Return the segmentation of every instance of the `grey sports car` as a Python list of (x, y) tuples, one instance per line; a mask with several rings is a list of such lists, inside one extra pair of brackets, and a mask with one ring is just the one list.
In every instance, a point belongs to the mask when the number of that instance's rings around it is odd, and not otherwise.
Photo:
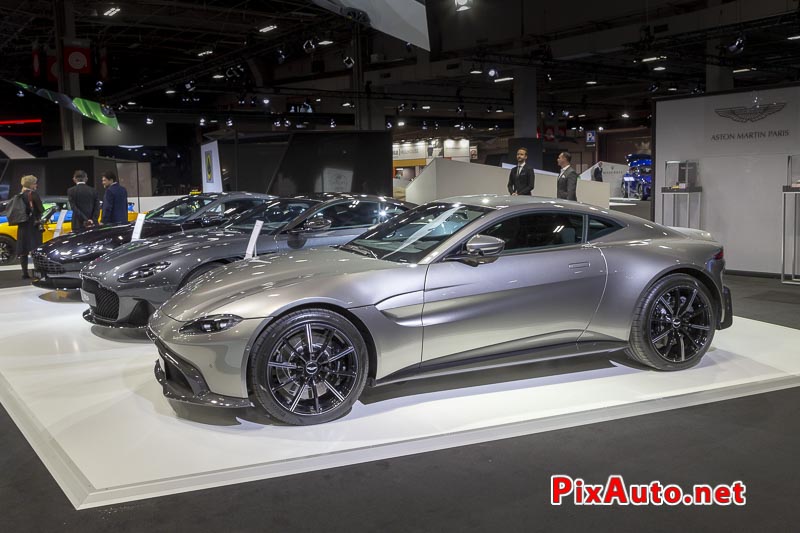
[(147, 330), (161, 353), (154, 372), (168, 398), (207, 405), (241, 407), (253, 404), (284, 423), (301, 425), (326, 422), (345, 415), (366, 387), (416, 377), (592, 353), (625, 350), (634, 360), (660, 370), (681, 370), (697, 364), (710, 346), (716, 329), (730, 327), (732, 316), (730, 292), (723, 286), (723, 247), (703, 231), (666, 228), (646, 220), (573, 202), (531, 197), (469, 196), (433, 202), (409, 211), (339, 247), (291, 252), (227, 265), (185, 287), (153, 314)]
[(409, 209), (411, 205), (382, 196), (358, 195), (340, 193), (273, 199), (243, 213), (221, 228), (207, 228), (171, 234), (122, 246), (91, 262), (81, 272), (83, 300), (91, 306), (83, 314), (86, 320), (94, 324), (117, 327), (145, 327), (151, 314), (183, 285), (211, 270), (244, 257), (256, 222), (264, 223), (255, 244), (254, 254), (259, 255), (309, 247), (343, 244), (373, 226)]

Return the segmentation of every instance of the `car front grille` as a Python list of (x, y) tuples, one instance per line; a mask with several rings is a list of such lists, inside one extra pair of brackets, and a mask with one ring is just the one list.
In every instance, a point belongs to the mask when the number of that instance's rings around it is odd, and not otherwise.
[(60, 275), (65, 273), (64, 267), (60, 264), (51, 260), (43, 252), (33, 252), (32, 255), (34, 265), (34, 269), (48, 275)]
[(91, 306), (93, 314), (99, 318), (109, 320), (117, 320), (119, 311), (119, 299), (116, 293), (103, 287), (97, 281), (87, 278), (83, 278), (81, 288), (85, 291), (94, 295), (96, 302), (96, 306)]

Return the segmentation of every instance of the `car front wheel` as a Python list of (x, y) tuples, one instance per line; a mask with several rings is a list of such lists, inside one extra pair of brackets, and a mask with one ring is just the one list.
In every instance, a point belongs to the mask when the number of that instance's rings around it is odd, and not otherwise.
[(368, 372), (368, 357), (366, 345), (358, 329), (344, 316), (327, 309), (306, 309), (282, 317), (266, 328), (254, 344), (252, 351), (253, 355), (248, 372), (248, 383), (256, 406), (261, 408), (270, 416), (284, 423), (295, 425), (308, 425), (322, 423), (337, 419), (347, 414), (364, 389)]
[(636, 309), (630, 337), (630, 346), (627, 351), (628, 355), (639, 362), (660, 370), (679, 370), (691, 367), (697, 364), (710, 347), (716, 328), (716, 313), (712, 298), (707, 288), (695, 278), (685, 274), (675, 274), (664, 277), (654, 284), (643, 297)]
[(0, 236), (0, 265), (4, 265), (11, 264), (14, 260), (16, 256), (15, 253), (16, 242), (12, 239), (4, 236)]

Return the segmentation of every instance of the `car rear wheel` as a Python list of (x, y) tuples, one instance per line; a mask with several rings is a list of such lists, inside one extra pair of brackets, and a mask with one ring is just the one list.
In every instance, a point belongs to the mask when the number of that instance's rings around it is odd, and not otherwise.
[(326, 309), (308, 309), (289, 314), (277, 320), (265, 329), (253, 346), (253, 354), (248, 373), (248, 384), (252, 392), (254, 403), (272, 417), (284, 423), (295, 425), (312, 425), (337, 419), (347, 414), (364, 389), (368, 372), (368, 357), (366, 345), (358, 329), (342, 315)]
[(635, 311), (630, 338), (630, 345), (627, 352), (630, 357), (639, 362), (660, 370), (680, 370), (697, 365), (710, 346), (716, 329), (716, 312), (711, 295), (706, 287), (696, 279), (686, 274), (674, 274), (665, 277), (654, 284), (641, 300)]
[(6, 265), (11, 264), (14, 260), (16, 256), (15, 251), (16, 246), (16, 242), (12, 239), (8, 237), (4, 236), (0, 236), (0, 265)]

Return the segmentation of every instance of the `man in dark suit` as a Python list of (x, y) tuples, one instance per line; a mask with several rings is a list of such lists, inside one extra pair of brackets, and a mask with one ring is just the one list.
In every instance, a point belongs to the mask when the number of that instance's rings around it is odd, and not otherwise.
[(557, 184), (557, 198), (562, 199), (577, 201), (576, 193), (577, 183), (579, 177), (576, 171), (571, 166), (571, 154), (567, 152), (561, 152), (557, 159), (557, 163), (561, 170), (558, 177)]
[(102, 183), (106, 190), (103, 202), (102, 211), (102, 224), (116, 224), (128, 222), (127, 207), (128, 197), (126, 189), (117, 182), (117, 178), (114, 172), (109, 171), (102, 173)]
[(510, 195), (530, 195), (534, 187), (535, 177), (533, 169), (529, 168), (526, 164), (528, 153), (527, 148), (519, 148), (516, 153), (517, 167), (511, 170), (507, 187)]
[(87, 185), (87, 175), (85, 171), (81, 170), (76, 170), (73, 176), (74, 186), (69, 188), (67, 192), (69, 204), (69, 207), (72, 211), (72, 228), (73, 232), (79, 232), (97, 225), (100, 210), (98, 194), (94, 188)]
[(602, 161), (599, 161), (593, 171), (592, 177), (594, 181), (602, 182), (603, 180), (603, 165)]

